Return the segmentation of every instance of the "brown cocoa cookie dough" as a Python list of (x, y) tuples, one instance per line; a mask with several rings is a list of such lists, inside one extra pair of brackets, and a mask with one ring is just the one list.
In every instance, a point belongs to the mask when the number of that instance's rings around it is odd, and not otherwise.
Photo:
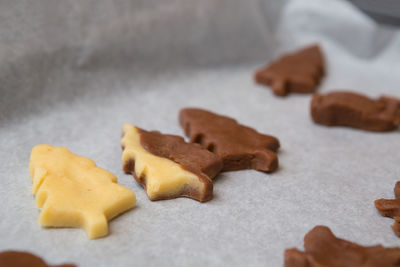
[(223, 160), (223, 171), (228, 171), (246, 169), (254, 169), (262, 171), (271, 172), (275, 171), (278, 167), (278, 158), (276, 152), (280, 146), (278, 138), (271, 136), (259, 133), (253, 129), (240, 124), (234, 119), (204, 110), (195, 108), (185, 108), (180, 111), (179, 118), (180, 123), (191, 142), (200, 144), (204, 147), (218, 155)]
[(323, 53), (318, 45), (313, 45), (298, 51), (285, 55), (263, 68), (257, 71), (254, 76), (256, 82), (265, 85), (270, 86), (276, 96), (286, 96), (289, 92), (304, 93), (313, 93), (316, 89), (325, 73), (324, 60)]
[(222, 163), (220, 159), (214, 154), (203, 148), (198, 144), (186, 143), (182, 137), (174, 135), (162, 134), (157, 131), (146, 131), (139, 128), (138, 129), (140, 136), (140, 141), (143, 147), (152, 154), (169, 159), (181, 165), (185, 169), (194, 173), (203, 179), (209, 179), (210, 177), (214, 177), (221, 171)]
[(168, 199), (180, 197), (188, 197), (203, 202), (210, 200), (213, 194), (213, 184), (212, 179), (222, 170), (222, 161), (214, 154), (203, 148), (197, 144), (186, 143), (182, 137), (172, 135), (162, 134), (156, 131), (149, 132), (133, 126), (134, 125), (125, 124), (123, 129), (124, 133), (121, 142), (123, 150), (123, 168), (125, 172), (132, 173), (137, 181), (145, 188), (149, 198), (152, 200)]
[(304, 237), (304, 245), (305, 251), (303, 252), (295, 248), (289, 249), (285, 251), (285, 267), (340, 267), (383, 267), (400, 266), (400, 247), (392, 248), (386, 248), (380, 245), (366, 247), (335, 237), (329, 228), (325, 226), (316, 226)]
[(395, 195), (395, 199), (379, 199), (374, 202), (375, 206), (382, 216), (389, 217), (393, 218), (395, 221), (393, 225), (392, 224), (392, 228), (396, 235), (400, 237), (400, 181), (396, 183), (394, 190)]
[(2, 251), (4, 252), (0, 252), (0, 267), (75, 267), (77, 266), (72, 264), (54, 265), (47, 265), (45, 261), (44, 261), (40, 258), (30, 253), (17, 251)]
[(327, 126), (345, 126), (370, 131), (377, 131), (379, 132), (395, 130), (400, 125), (400, 100), (389, 97), (382, 97), (376, 100), (372, 99), (360, 94), (344, 91), (336, 91), (323, 95), (315, 94), (311, 102), (311, 115), (314, 121), (314, 122)]

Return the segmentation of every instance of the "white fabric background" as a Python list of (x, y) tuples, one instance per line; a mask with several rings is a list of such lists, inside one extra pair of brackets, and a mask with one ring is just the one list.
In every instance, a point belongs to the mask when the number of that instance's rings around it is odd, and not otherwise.
[[(376, 96), (384, 93), (400, 97), (400, 35), (398, 30), (380, 27), (346, 2), (337, 0), (247, 1), (138, 1), (17, 1), (0, 1), (0, 210), (0, 250), (11, 249), (26, 250), (38, 254), (52, 264), (70, 262), (86, 266), (282, 266), (284, 249), (295, 246), (301, 248), (304, 235), (317, 224), (328, 225), (338, 236), (367, 245), (381, 243), (386, 246), (400, 246), (400, 241), (390, 229), (393, 220), (379, 216), (372, 202), (380, 197), (393, 198), (393, 186), (400, 176), (399, 131), (388, 133), (372, 133), (343, 128), (327, 128), (313, 124), (309, 114), (310, 95), (291, 95), (286, 98), (275, 98), (268, 89), (255, 85), (252, 79), (253, 71), (280, 53), (317, 41), (322, 44), (327, 58), (328, 75), (318, 91), (325, 92), (335, 89), (349, 89)], [(204, 204), (185, 198), (154, 202), (149, 201), (142, 188), (121, 169), (120, 128), (126, 121), (147, 129), (182, 135), (177, 119), (178, 110), (188, 106), (197, 106), (234, 117), (242, 123), (279, 138), (282, 145), (279, 155), (280, 169), (271, 175), (250, 170), (224, 173), (215, 180), (213, 200)], [(65, 146), (76, 153), (93, 159), (98, 165), (116, 174), (121, 184), (133, 190), (138, 198), (137, 207), (109, 223), (110, 236), (97, 240), (88, 240), (81, 229), (42, 229), (37, 222), (39, 212), (35, 207), (28, 170), (30, 152), (33, 146), (42, 143)]]

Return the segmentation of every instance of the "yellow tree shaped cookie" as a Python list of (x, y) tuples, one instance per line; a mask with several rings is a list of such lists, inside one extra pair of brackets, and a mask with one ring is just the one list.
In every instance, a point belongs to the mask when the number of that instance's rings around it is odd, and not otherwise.
[(41, 209), (39, 220), (39, 224), (46, 227), (72, 227), (83, 228), (90, 239), (98, 238), (108, 234), (108, 221), (119, 214), (135, 206), (136, 202), (135, 194), (130, 190), (118, 184), (117, 179), (113, 174), (103, 169), (96, 166), (95, 162), (87, 158), (74, 154), (66, 148), (47, 145), (37, 145), (32, 150), (29, 167), (31, 179), (33, 183), (32, 188), (32, 193), (36, 195), (36, 206)]

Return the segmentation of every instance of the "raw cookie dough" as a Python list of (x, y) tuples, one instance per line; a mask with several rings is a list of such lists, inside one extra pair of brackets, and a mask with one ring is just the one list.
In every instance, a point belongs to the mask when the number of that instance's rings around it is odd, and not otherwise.
[(196, 108), (185, 108), (180, 111), (179, 116), (180, 123), (191, 142), (198, 143), (204, 147), (218, 155), (223, 160), (223, 171), (227, 171), (247, 169), (254, 169), (262, 171), (271, 172), (275, 171), (278, 167), (278, 159), (276, 152), (280, 146), (279, 140), (272, 136), (259, 133), (253, 129), (240, 124), (235, 120), (226, 116), (219, 115), (208, 111)]
[(203, 202), (211, 199), (213, 192), (213, 185), (212, 180), (220, 171), (222, 167), (222, 163), (217, 156), (198, 145), (186, 143), (182, 137), (171, 135), (165, 135), (155, 131), (151, 132), (146, 131), (126, 123), (123, 127), (123, 136), (121, 141), (121, 145), (123, 150), (122, 159), (124, 172), (132, 173), (136, 180), (143, 185), (150, 200), (154, 200), (169, 199), (179, 197), (188, 197)]
[(55, 266), (51, 265), (47, 265), (46, 262), (41, 259), (41, 258), (34, 255), (30, 253), (17, 251), (2, 251), (4, 252), (0, 252), (0, 267), (76, 267), (76, 265), (70, 264), (57, 265)]
[(289, 92), (306, 93), (313, 93), (316, 89), (321, 80), (324, 75), (325, 71), (323, 53), (318, 45), (313, 45), (290, 54), (285, 55), (255, 73), (255, 81), (260, 84), (270, 86), (276, 96), (286, 96)]
[(375, 206), (381, 214), (382, 216), (389, 217), (393, 218), (395, 220), (393, 226), (392, 224), (392, 228), (396, 235), (400, 237), (400, 181), (396, 183), (394, 190), (395, 195), (395, 199), (379, 199), (374, 202)]
[(72, 227), (83, 228), (90, 239), (102, 237), (108, 234), (108, 220), (132, 208), (136, 203), (136, 198), (134, 193), (130, 190), (118, 184), (117, 179), (113, 174), (103, 169), (96, 166), (95, 162), (87, 158), (74, 154), (66, 148), (47, 145), (37, 145), (32, 150), (29, 167), (32, 181), (32, 193), (36, 195), (36, 206), (41, 209), (39, 220), (39, 224), (46, 227)]
[(304, 245), (305, 251), (303, 252), (295, 248), (289, 249), (285, 251), (285, 267), (343, 267), (384, 267), (399, 266), (400, 262), (400, 247), (390, 248), (386, 248), (380, 245), (366, 247), (335, 237), (329, 228), (325, 226), (315, 226), (304, 238)]
[(376, 100), (354, 92), (336, 91), (323, 95), (315, 94), (311, 102), (311, 114), (314, 122), (327, 126), (345, 126), (370, 131), (377, 131), (382, 132), (397, 129), (400, 123), (400, 100), (390, 97), (383, 96)]

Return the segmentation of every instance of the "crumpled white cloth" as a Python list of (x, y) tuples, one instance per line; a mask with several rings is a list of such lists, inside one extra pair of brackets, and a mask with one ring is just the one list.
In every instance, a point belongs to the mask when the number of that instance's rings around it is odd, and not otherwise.
[[(293, 49), (313, 42), (317, 42), (323, 45), (328, 61), (329, 72), (328, 81), (332, 81), (329, 85), (329, 89), (349, 89), (369, 94), (386, 93), (399, 96), (400, 92), (398, 84), (400, 71), (400, 29), (380, 25), (346, 1), (293, 0), (287, 4), (282, 14), (280, 24), (276, 31), (280, 51)], [(335, 75), (342, 73), (339, 77)]]

